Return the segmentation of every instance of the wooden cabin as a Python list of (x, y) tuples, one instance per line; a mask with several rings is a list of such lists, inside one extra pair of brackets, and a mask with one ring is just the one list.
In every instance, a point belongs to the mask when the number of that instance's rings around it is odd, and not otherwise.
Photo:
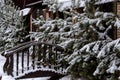
[[(58, 14), (54, 14), (50, 12), (47, 5), (42, 5), (42, 2), (44, 1), (40, 0), (13, 0), (13, 1), (15, 4), (16, 5), (20, 7), (21, 9), (28, 8), (28, 7), (31, 8), (31, 9), (28, 15), (27, 14), (28, 18), (28, 22), (30, 27), (30, 32), (35, 31), (34, 26), (32, 24), (32, 18), (36, 18), (40, 16), (41, 15), (43, 15), (45, 19), (46, 19), (50, 18), (48, 17), (55, 18), (56, 16), (59, 17), (63, 18), (64, 17), (63, 13), (59, 12)], [(97, 7), (99, 7), (100, 11), (107, 12), (112, 12), (119, 16), (120, 16), (120, 1), (118, 0), (107, 0), (105, 1), (99, 0), (96, 4)], [(111, 35), (113, 39), (115, 39), (120, 38), (120, 30), (115, 28), (111, 30), (112, 34), (113, 35)], [(80, 14), (81, 12), (82, 14), (83, 10), (84, 5), (81, 5), (80, 7), (76, 9)], [(83, 1), (85, 0), (80, 0)]]

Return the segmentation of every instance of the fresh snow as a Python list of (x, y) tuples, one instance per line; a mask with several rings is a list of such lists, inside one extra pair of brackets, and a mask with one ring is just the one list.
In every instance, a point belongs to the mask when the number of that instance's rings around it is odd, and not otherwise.
[[(69, 76), (66, 76), (60, 79), (61, 80), (72, 80), (74, 79), (70, 79), (73, 77), (71, 75), (67, 75)], [(88, 80), (82, 77), (80, 78), (76, 78), (73, 80)]]
[(4, 3), (4, 0), (0, 0), (1, 3)]
[[(75, 0), (75, 1), (74, 5), (72, 0), (57, 0), (58, 5), (59, 9), (59, 11), (61, 11), (65, 9), (71, 9), (69, 8), (73, 6), (76, 7), (84, 7), (85, 5), (85, 0)], [(102, 4), (115, 1), (116, 0), (99, 0), (95, 3), (98, 4)]]
[(2, 80), (16, 80), (11, 76), (2, 76)]
[(61, 11), (65, 9), (69, 9), (70, 8), (72, 4), (71, 0), (67, 0), (63, 1), (60, 0), (58, 1), (59, 5), (58, 3), (59, 9), (59, 11)]
[(47, 80), (51, 77), (42, 77), (40, 78), (35, 78), (23, 79), (19, 79), (22, 80)]
[(4, 74), (3, 70), (3, 66), (5, 62), (6, 59), (4, 59), (6, 58), (0, 55), (0, 76), (3, 76)]
[(97, 4), (101, 4), (111, 2), (116, 1), (118, 0), (97, 0), (99, 1), (95, 3)]
[(4, 0), (0, 0), (0, 6), (3, 6), (4, 4)]
[(107, 73), (115, 73), (116, 69), (117, 70), (116, 62), (117, 61), (113, 60), (111, 66), (108, 67), (110, 67), (107, 71)]
[(4, 59), (6, 58), (0, 55), (0, 76), (2, 76), (2, 79), (0, 80), (16, 80), (14, 78), (9, 75), (6, 75), (3, 70), (3, 66), (5, 62), (6, 59)]
[(20, 15), (24, 16), (28, 15), (31, 9), (32, 8), (26, 8), (21, 10), (20, 11)]

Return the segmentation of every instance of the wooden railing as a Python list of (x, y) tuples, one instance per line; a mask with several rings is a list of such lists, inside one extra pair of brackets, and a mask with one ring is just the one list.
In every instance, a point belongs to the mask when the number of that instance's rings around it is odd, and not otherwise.
[(24, 43), (23, 43), (16, 46), (8, 50), (4, 53), (4, 55), (6, 58), (6, 63), (4, 65), (4, 71), (7, 72), (8, 75), (11, 75), (17, 78), (18, 77), (28, 73), (40, 70), (47, 71), (56, 72), (57, 74), (57, 72), (62, 74), (66, 73), (64, 71), (64, 64), (61, 60), (64, 50), (63, 48), (57, 45), (53, 44), (46, 43), (33, 41), (28, 42)]

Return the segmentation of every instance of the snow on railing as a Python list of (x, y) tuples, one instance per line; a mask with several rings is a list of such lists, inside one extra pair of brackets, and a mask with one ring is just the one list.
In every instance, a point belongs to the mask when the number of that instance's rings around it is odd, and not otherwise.
[[(6, 63), (4, 65), (4, 71), (6, 71), (8, 75), (11, 75), (15, 77), (15, 78), (19, 78), (21, 75), (21, 77), (26, 75), (24, 74), (29, 74), (31, 72), (42, 71), (46, 71), (53, 72), (59, 74), (65, 74), (66, 72), (64, 67), (64, 63), (60, 61), (62, 57), (61, 53), (62, 55), (64, 51), (64, 49), (63, 48), (57, 45), (53, 44), (46, 43), (34, 41), (30, 41), (30, 42), (23, 43), (16, 46), (6, 51), (4, 55), (6, 58)], [(45, 74), (41, 75), (44, 76), (44, 75)]]

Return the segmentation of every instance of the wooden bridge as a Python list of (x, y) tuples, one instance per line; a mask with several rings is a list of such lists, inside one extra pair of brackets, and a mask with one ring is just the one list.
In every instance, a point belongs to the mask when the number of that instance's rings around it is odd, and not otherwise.
[(63, 48), (57, 45), (46, 43), (39, 42), (33, 41), (29, 41), (31, 42), (26, 42), (18, 45), (8, 50), (3, 54), (6, 58), (6, 63), (4, 64), (4, 68), (3, 68), (5, 72), (7, 72), (8, 75), (11, 75), (17, 79), (27, 78), (42, 77), (51, 76), (51, 80), (55, 79), (57, 79), (53, 77), (57, 77), (57, 78), (65, 75), (66, 73), (65, 68), (65, 64), (62, 59), (63, 54), (64, 50)]

